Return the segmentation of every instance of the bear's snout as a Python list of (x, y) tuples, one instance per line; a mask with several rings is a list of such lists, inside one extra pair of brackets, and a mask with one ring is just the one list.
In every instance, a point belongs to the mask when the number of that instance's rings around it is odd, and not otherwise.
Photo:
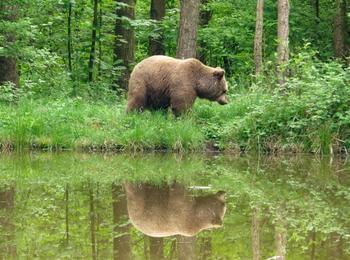
[(218, 98), (217, 99), (216, 101), (221, 105), (225, 105), (228, 104), (228, 100), (226, 95), (224, 94), (222, 95)]

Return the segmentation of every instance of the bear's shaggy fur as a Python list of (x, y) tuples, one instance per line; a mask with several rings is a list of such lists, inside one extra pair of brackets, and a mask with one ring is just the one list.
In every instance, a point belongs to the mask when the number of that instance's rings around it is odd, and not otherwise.
[(204, 65), (198, 60), (193, 58), (182, 60), (160, 55), (147, 58), (135, 66), (131, 74), (129, 82), (128, 99), (127, 112), (132, 111), (142, 111), (145, 109), (166, 109), (170, 107), (176, 115), (177, 115), (191, 108), (196, 98), (203, 98), (223, 104), (227, 104), (227, 99), (226, 95), (228, 88), (224, 75), (224, 70), (220, 68), (214, 68)]
[(202, 230), (221, 227), (226, 210), (225, 195), (223, 191), (211, 195), (196, 197), (191, 196), (184, 186), (177, 183), (161, 186), (143, 183), (144, 184), (137, 184), (125, 183), (124, 187), (126, 191), (127, 199), (127, 205), (128, 213), (131, 223), (140, 231), (148, 236), (157, 237), (163, 237), (175, 235), (194, 236)]

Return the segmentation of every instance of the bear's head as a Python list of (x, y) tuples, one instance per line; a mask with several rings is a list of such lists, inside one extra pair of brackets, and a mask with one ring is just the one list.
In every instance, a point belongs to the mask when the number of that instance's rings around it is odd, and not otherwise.
[(207, 99), (211, 101), (217, 101), (219, 104), (224, 105), (228, 103), (227, 95), (228, 87), (227, 83), (224, 76), (225, 72), (224, 70), (218, 67), (216, 68), (206, 67), (206, 68), (199, 78), (198, 83), (196, 89), (198, 97)]
[(201, 229), (208, 229), (212, 228), (221, 227), (223, 223), (223, 219), (226, 211), (225, 192), (220, 191), (215, 194), (203, 197), (199, 197), (195, 198), (196, 202), (195, 209), (195, 214), (198, 219), (202, 224)]

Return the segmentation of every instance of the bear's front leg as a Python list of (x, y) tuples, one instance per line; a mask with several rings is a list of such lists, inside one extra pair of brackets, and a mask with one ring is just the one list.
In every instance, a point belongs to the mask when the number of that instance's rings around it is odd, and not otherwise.
[(173, 112), (175, 116), (178, 116), (184, 113), (190, 109), (195, 101), (196, 95), (193, 91), (178, 91), (177, 93), (173, 93), (172, 97), (171, 95), (170, 105)]
[(128, 100), (128, 102), (126, 112), (133, 112), (131, 111), (143, 112), (146, 106), (146, 90), (143, 88), (139, 88), (135, 91), (132, 91), (132, 93), (129, 93)]

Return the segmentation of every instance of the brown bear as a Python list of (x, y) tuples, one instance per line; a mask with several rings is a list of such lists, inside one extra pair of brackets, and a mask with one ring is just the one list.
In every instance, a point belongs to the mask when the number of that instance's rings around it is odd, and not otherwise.
[(223, 222), (223, 218), (226, 210), (225, 201), (225, 193), (221, 191), (215, 194), (205, 196), (195, 197), (191, 196), (187, 190), (182, 185), (178, 184), (158, 186), (150, 184), (135, 184), (125, 183), (124, 187), (126, 191), (127, 199), (127, 204), (128, 214), (131, 222), (138, 230), (147, 235), (153, 237), (163, 237), (175, 235), (194, 236), (202, 230), (207, 229), (221, 227)]
[(177, 115), (191, 108), (194, 102), (197, 97), (215, 101), (223, 105), (228, 103), (226, 94), (228, 89), (227, 83), (224, 76), (224, 70), (220, 68), (214, 68), (204, 65), (198, 60), (193, 58), (181, 60), (165, 56), (158, 55), (147, 58), (135, 66), (131, 74), (129, 82), (127, 112), (132, 111), (142, 111), (145, 109), (166, 109), (170, 107), (176, 115)]

